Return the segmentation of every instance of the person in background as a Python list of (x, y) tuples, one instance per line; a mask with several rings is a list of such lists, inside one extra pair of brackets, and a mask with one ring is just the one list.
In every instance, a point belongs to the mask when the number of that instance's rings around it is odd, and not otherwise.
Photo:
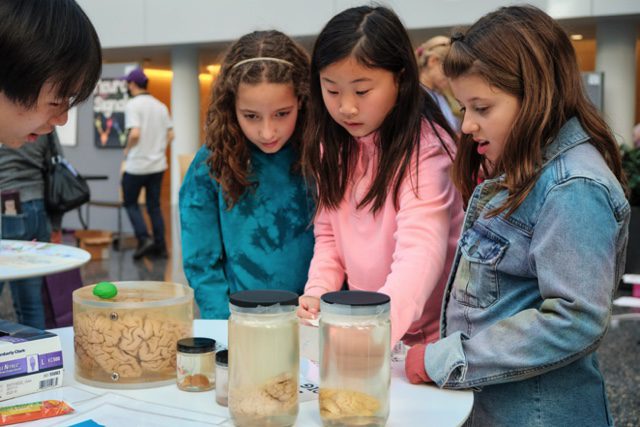
[[(122, 181), (123, 203), (139, 244), (133, 255), (133, 259), (139, 259), (146, 255), (152, 254), (161, 257), (167, 257), (167, 249), (164, 235), (165, 229), (160, 203), (160, 196), (164, 172), (167, 168), (166, 147), (174, 138), (172, 121), (166, 106), (147, 91), (149, 80), (141, 68), (135, 68), (126, 77), (129, 92), (132, 97), (125, 106), (125, 127), (129, 132), (124, 152), (126, 159)], [(138, 202), (142, 188), (145, 188), (146, 206), (152, 225), (153, 237), (151, 239)]]
[(442, 64), (447, 53), (450, 47), (450, 41), (448, 37), (442, 36), (435, 36), (425, 42), (416, 49), (416, 54), (420, 75), (420, 82), (438, 105), (442, 111), (451, 128), (458, 132), (460, 129), (460, 123), (447, 96), (450, 92), (449, 84), (447, 78), (444, 74)]
[(303, 164), (308, 175), (318, 186), (318, 208), (314, 221), (315, 247), (304, 294), (300, 299), (298, 314), (301, 319), (314, 319), (318, 315), (321, 295), (340, 290), (346, 281), (349, 289), (381, 292), (391, 296), (391, 342), (396, 345), (400, 340), (409, 345), (432, 341), (438, 338), (438, 323), (443, 290), (452, 260), (463, 216), (462, 201), (449, 176), (455, 151), (454, 134), (435, 102), (420, 86), (416, 61), (406, 29), (392, 11), (383, 7), (358, 7), (343, 11), (329, 21), (316, 40), (311, 62), (311, 109), (303, 145)]
[[(410, 348), (404, 365), (410, 382), (433, 382), (439, 387), (474, 390), (474, 406), (466, 425), (475, 426), (554, 425), (607, 426), (614, 425), (608, 407), (605, 384), (595, 353), (610, 323), (613, 296), (624, 269), (630, 211), (618, 146), (613, 134), (586, 96), (571, 39), (551, 17), (533, 6), (504, 7), (481, 18), (464, 33), (454, 34), (450, 51), (443, 64), (454, 94), (463, 108), (462, 137), (452, 176), (467, 205), (465, 221), (443, 303), (440, 341)], [(484, 162), (492, 164), (484, 182), (477, 184)]]
[(243, 36), (231, 46), (224, 59), (213, 89), (206, 122), (206, 144), (197, 153), (186, 175), (180, 191), (180, 216), (182, 228), (182, 249), (185, 274), (194, 293), (203, 318), (227, 318), (229, 314), (229, 294), (249, 289), (280, 289), (301, 293), (307, 278), (307, 273), (313, 250), (312, 214), (314, 207), (311, 193), (300, 172), (300, 154), (301, 132), (307, 113), (309, 60), (307, 53), (287, 36), (277, 31), (258, 31)]
[[(4, 146), (0, 147), (0, 194), (2, 194), (2, 239), (49, 242), (51, 231), (50, 221), (45, 208), (44, 195), (45, 187), (43, 169), (48, 158), (49, 136), (40, 136), (32, 143), (15, 148)], [(41, 294), (43, 283), (43, 277), (33, 277), (9, 282), (14, 307), (19, 323), (41, 329), (45, 329), (45, 312)], [(51, 136), (60, 151), (55, 131)], [(4, 282), (0, 282), (0, 294), (4, 286)]]
[(27, 142), (34, 142), (39, 136), (53, 132), (54, 126), (64, 124), (67, 119), (67, 112), (70, 107), (87, 99), (92, 93), (101, 71), (101, 48), (95, 29), (85, 14), (74, 0), (19, 0), (21, 1), (0, 1), (0, 143), (10, 147), (18, 147)]

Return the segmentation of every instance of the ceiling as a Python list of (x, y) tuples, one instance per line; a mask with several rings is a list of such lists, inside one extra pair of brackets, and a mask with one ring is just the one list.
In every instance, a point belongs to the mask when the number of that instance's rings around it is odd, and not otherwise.
[[(171, 69), (171, 52), (172, 46), (145, 46), (141, 47), (113, 48), (103, 50), (104, 63), (139, 63), (148, 68)], [(199, 43), (200, 59), (199, 58), (201, 72), (206, 72), (206, 66), (219, 63), (229, 42)], [(585, 18), (559, 21), (569, 34), (582, 34), (585, 40), (595, 39), (596, 23), (594, 19)], [(409, 34), (413, 44), (417, 45), (431, 37), (442, 34), (451, 34), (453, 28), (447, 27), (440, 28), (418, 29), (410, 30)], [(304, 46), (308, 51), (312, 50), (315, 37), (300, 37), (295, 39)]]

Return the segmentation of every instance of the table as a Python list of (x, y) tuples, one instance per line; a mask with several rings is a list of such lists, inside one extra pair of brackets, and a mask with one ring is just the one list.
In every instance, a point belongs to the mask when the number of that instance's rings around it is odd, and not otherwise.
[[(429, 425), (440, 426), (460, 426), (470, 413), (473, 403), (473, 393), (469, 391), (461, 391), (441, 390), (434, 386), (424, 385), (412, 385), (406, 379), (403, 372), (394, 369), (392, 373), (391, 390), (391, 411), (387, 427), (424, 426), (427, 420)], [(51, 330), (61, 338), (65, 371), (63, 385), (75, 387), (99, 395), (110, 392), (149, 402), (227, 417), (229, 417), (228, 408), (216, 405), (214, 391), (194, 393), (180, 391), (175, 384), (153, 388), (130, 390), (118, 390), (93, 387), (77, 382), (74, 376), (73, 328), (61, 328)], [(194, 320), (194, 335), (213, 338), (219, 343), (227, 344), (227, 322), (223, 320)], [(322, 426), (317, 400), (300, 403), (296, 426), (305, 427)]]
[(70, 270), (78, 267), (88, 262), (91, 257), (87, 251), (74, 247), (65, 245), (32, 241), (0, 240), (0, 281), (11, 280), (32, 277), (43, 276)]

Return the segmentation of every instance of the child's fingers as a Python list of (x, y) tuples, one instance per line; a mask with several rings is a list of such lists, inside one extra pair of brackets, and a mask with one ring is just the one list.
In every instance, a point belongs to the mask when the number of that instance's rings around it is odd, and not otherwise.
[(299, 300), (299, 306), (297, 312), (298, 317), (302, 319), (316, 319), (319, 311), (319, 302), (317, 298), (309, 297), (301, 297)]
[(313, 319), (314, 317), (314, 315), (309, 311), (301, 304), (297, 311), (297, 316), (303, 319)]

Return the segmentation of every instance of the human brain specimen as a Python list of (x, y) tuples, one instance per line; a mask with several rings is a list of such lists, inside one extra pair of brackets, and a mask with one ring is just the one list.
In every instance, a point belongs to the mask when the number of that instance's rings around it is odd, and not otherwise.
[(85, 312), (74, 316), (74, 342), (77, 368), (83, 377), (108, 377), (115, 381), (123, 379), (134, 379), (169, 372), (171, 376), (175, 376), (176, 356), (176, 343), (180, 339), (191, 335), (191, 323), (168, 319), (160, 313), (128, 313), (121, 315), (105, 312)]

